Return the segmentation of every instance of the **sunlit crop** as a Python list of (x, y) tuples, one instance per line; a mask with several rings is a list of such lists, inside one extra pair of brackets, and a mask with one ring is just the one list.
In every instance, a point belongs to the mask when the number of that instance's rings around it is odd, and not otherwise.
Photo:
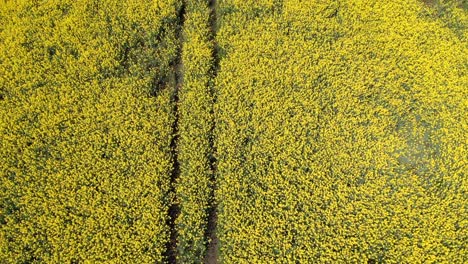
[(468, 263), (467, 177), (468, 165), (468, 5), (462, 0), (123, 0), (0, 0), (0, 263), (214, 263), (270, 263)]
[(208, 212), (211, 202), (212, 172), (210, 161), (212, 155), (211, 142), (211, 134), (213, 123), (211, 87), (210, 83), (213, 61), (213, 45), (211, 41), (210, 19), (210, 11), (207, 0), (188, 0), (186, 4), (183, 37), (182, 62), (183, 79), (179, 94), (179, 132), (178, 157), (180, 164), (180, 174), (177, 181), (176, 193), (180, 210), (177, 220), (178, 244), (179, 259), (180, 263), (198, 263), (202, 261), (206, 251), (206, 245), (208, 241), (205, 237), (207, 232)]
[[(467, 122), (465, 117), (468, 113), (467, 44), (448, 22), (451, 18), (440, 19), (433, 15), (433, 8), (418, 1), (262, 1), (220, 0), (220, 28), (217, 37), (222, 53), (219, 73), (216, 79), (216, 102), (215, 109), (218, 188), (217, 193), (221, 260), (225, 263), (267, 263), (271, 262), (306, 263), (462, 263), (466, 261), (467, 221), (466, 216)], [(452, 7), (454, 13), (466, 15), (466, 11)]]
[(131, 1), (87, 1), (58, 1), (1, 1), (0, 6), (0, 138), (1, 181), (0, 192), (0, 263), (95, 263), (99, 262), (140, 263), (162, 262), (168, 236), (167, 211), (172, 198), (168, 193), (172, 160), (170, 147), (173, 118), (171, 97), (173, 90), (171, 62), (175, 59), (177, 45), (174, 30), (180, 3), (174, 0), (154, 1), (135, 0)]

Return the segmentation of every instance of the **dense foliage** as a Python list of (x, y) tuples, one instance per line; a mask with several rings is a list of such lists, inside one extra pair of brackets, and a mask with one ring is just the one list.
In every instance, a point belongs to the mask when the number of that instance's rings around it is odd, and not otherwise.
[(0, 138), (1, 181), (0, 190), (0, 263), (69, 263), (118, 261), (124, 263), (140, 263), (161, 262), (168, 238), (167, 211), (172, 197), (168, 195), (172, 166), (171, 147), (173, 115), (172, 97), (174, 81), (171, 64), (176, 56), (177, 42), (175, 32), (180, 1), (171, 0), (91, 1), (87, 0), (21, 1), (0, 2)]
[(149, 0), (13, 0), (0, 3), (0, 263), (210, 263), (218, 256), (221, 263), (468, 263), (467, 173), (468, 151), (468, 6), (465, 0)]
[[(467, 261), (468, 222), (466, 217), (467, 191), (466, 173), (468, 156), (467, 144), (468, 52), (466, 41), (449, 24), (451, 17), (437, 18), (433, 9), (418, 1), (373, 1), (228, 0), (220, 1), (218, 43), (221, 49), (220, 70), (216, 80), (216, 144), (218, 164), (217, 193), (221, 261), (227, 263), (267, 263), (280, 259), (285, 262), (316, 263), (384, 262), (393, 263), (462, 263)], [(465, 11), (452, 7), (451, 14), (461, 14)], [(458, 23), (462, 29), (466, 24), (466, 14)]]
[(207, 232), (208, 214), (212, 200), (211, 194), (212, 184), (212, 169), (210, 163), (212, 153), (211, 144), (211, 133), (213, 125), (212, 102), (210, 81), (212, 72), (213, 58), (213, 48), (210, 24), (210, 9), (206, 0), (188, 0), (186, 3), (183, 36), (182, 63), (183, 76), (182, 85), (179, 94), (179, 126), (178, 157), (180, 164), (180, 174), (177, 182), (176, 193), (180, 210), (177, 222), (179, 261), (183, 263), (201, 263), (205, 254), (207, 241), (205, 237)]

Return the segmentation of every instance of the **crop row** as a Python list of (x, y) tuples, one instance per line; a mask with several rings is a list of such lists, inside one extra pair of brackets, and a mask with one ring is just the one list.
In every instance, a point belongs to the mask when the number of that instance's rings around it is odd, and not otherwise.
[(178, 262), (183, 263), (201, 263), (205, 257), (207, 242), (208, 214), (212, 204), (213, 172), (210, 162), (212, 158), (212, 140), (211, 135), (213, 124), (211, 85), (211, 79), (213, 63), (213, 51), (212, 34), (210, 26), (210, 9), (206, 0), (186, 0), (183, 36), (182, 61), (183, 79), (181, 89), (179, 93), (179, 123), (178, 157), (180, 164), (180, 174), (176, 183), (176, 194), (180, 212), (176, 221), (178, 238)]

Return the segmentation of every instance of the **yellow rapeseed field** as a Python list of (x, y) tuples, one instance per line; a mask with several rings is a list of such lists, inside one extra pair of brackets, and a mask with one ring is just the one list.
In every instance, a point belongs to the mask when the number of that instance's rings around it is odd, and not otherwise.
[(468, 3), (462, 0), (131, 0), (0, 0), (0, 263), (468, 263), (468, 146)]
[(466, 39), (467, 11), (446, 2), (444, 7), (458, 19), (458, 29), (449, 25), (453, 22), (448, 14), (440, 19), (433, 8), (419, 1), (380, 1), (362, 0), (350, 1), (250, 0), (219, 0), (219, 29), (217, 40), (222, 54), (219, 73), (216, 79), (216, 102), (215, 106), (217, 165), (218, 236), (220, 240), (221, 263), (415, 263), (466, 263), (468, 254), (467, 179), (468, 52)]
[(175, 30), (180, 2), (173, 0), (154, 1), (146, 0), (116, 1), (63, 0), (35, 1), (0, 1), (0, 138), (1, 183), (0, 190), (0, 263), (147, 263), (162, 262), (169, 234), (167, 209), (172, 200), (169, 191), (172, 157), (170, 143), (172, 138), (173, 108), (171, 100), (174, 89), (171, 64), (177, 53)]
[(212, 169), (210, 163), (212, 156), (212, 137), (211, 133), (213, 126), (212, 101), (210, 80), (212, 75), (213, 51), (212, 34), (210, 30), (210, 9), (206, 0), (186, 0), (183, 36), (182, 61), (183, 78), (181, 88), (179, 92), (179, 131), (180, 137), (178, 147), (178, 157), (180, 164), (180, 174), (176, 183), (176, 195), (180, 210), (180, 213), (176, 220), (178, 236), (178, 262), (183, 263), (200, 263), (206, 253), (206, 245), (208, 241), (205, 237), (207, 232), (208, 214), (212, 200), (211, 194), (212, 182)]

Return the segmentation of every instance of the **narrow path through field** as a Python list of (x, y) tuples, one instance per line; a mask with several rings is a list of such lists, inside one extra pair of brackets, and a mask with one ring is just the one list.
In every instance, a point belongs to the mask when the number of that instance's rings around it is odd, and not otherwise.
[(219, 66), (218, 46), (216, 41), (217, 23), (217, 0), (209, 0), (209, 6), (211, 10), (210, 19), (211, 35), (213, 43), (213, 55), (212, 78), (211, 87), (213, 102), (212, 112), (213, 120), (213, 126), (211, 129), (210, 137), (211, 137), (210, 143), (211, 153), (210, 163), (212, 174), (210, 196), (211, 196), (206, 235), (208, 240), (208, 244), (204, 263), (209, 264), (214, 264), (218, 263), (218, 257), (219, 243), (216, 231), (217, 231), (217, 202), (215, 196), (215, 191), (217, 187), (216, 176), (217, 171), (216, 148), (214, 141), (214, 132), (216, 124), (216, 120), (214, 114), (214, 104), (216, 100), (214, 91), (215, 81), (218, 72)]
[[(178, 107), (179, 101), (179, 94), (183, 81), (183, 64), (182, 59), (183, 31), (185, 15), (185, 1), (182, 1), (182, 5), (178, 14), (178, 23), (177, 32), (176, 32), (179, 44), (177, 55), (173, 65), (174, 73), (174, 88), (172, 101), (174, 105), (173, 109), (174, 121), (172, 129), (172, 133), (173, 137), (171, 143), (171, 149), (173, 162), (173, 166), (170, 181), (170, 193), (175, 195), (175, 184), (180, 175), (180, 164), (177, 149), (179, 137), (179, 111)], [(174, 197), (174, 201), (170, 206), (168, 214), (169, 216), (167, 225), (168, 224), (170, 231), (170, 238), (166, 246), (165, 256), (168, 263), (175, 264), (177, 257), (177, 228), (175, 223), (180, 211), (177, 201), (177, 197)]]

